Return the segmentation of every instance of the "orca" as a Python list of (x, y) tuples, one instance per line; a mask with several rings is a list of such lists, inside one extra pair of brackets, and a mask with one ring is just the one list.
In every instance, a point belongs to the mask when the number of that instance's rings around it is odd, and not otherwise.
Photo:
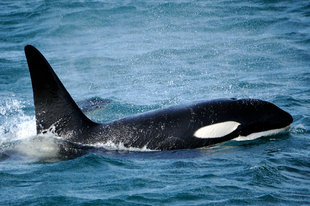
[(25, 48), (25, 53), (30, 73), (32, 83), (35, 111), (37, 134), (42, 134), (50, 132), (74, 144), (91, 145), (102, 144), (106, 143), (121, 144), (125, 147), (130, 148), (144, 148), (152, 150), (168, 150), (200, 148), (234, 139), (239, 140), (243, 138), (254, 139), (266, 135), (275, 134), (279, 132), (288, 130), (293, 120), (292, 116), (275, 105), (266, 101), (255, 99), (219, 99), (208, 101), (195, 102), (191, 104), (172, 106), (166, 108), (135, 115), (106, 123), (97, 123), (87, 118), (72, 98), (61, 82), (44, 56), (34, 46), (28, 45)]

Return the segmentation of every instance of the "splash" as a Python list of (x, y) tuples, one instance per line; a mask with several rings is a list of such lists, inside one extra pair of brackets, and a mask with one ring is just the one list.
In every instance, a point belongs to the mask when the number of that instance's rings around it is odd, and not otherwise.
[(13, 98), (8, 98), (0, 102), (0, 139), (0, 144), (5, 142), (19, 140), (24, 139), (28, 137), (36, 135), (35, 116), (30, 116), (25, 114), (23, 110), (25, 107), (25, 102), (23, 102)]
[[(48, 146), (51, 142), (43, 144), (42, 139), (41, 142), (36, 140), (36, 133), (35, 116), (26, 115), (24, 111), (26, 103), (15, 98), (11, 97), (0, 101), (0, 153), (1, 157), (13, 157), (20, 156), (21, 158), (30, 157), (51, 156), (51, 149), (53, 146)], [(42, 151), (45, 150), (45, 152)]]

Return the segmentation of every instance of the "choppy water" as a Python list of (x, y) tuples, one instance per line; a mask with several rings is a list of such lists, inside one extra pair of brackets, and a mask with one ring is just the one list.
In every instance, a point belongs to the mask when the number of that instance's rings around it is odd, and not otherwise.
[[(75, 205), (79, 204), (100, 205), (272, 205), (310, 205), (310, 200), (310, 59), (310, 1), (304, 1), (163, 1), (126, 1), (117, 3), (113, 1), (78, 1), (74, 3), (65, 3), (61, 1), (15, 1), (1, 0), (0, 6), (0, 147), (2, 160), (0, 164), (0, 205)], [(31, 83), (23, 50), (25, 44), (32, 44), (40, 49), (47, 58), (75, 100), (80, 102), (96, 97), (108, 99), (104, 109), (86, 113), (93, 120), (103, 122), (150, 110), (193, 101), (227, 97), (247, 97), (263, 99), (274, 103), (292, 114), (294, 119), (290, 133), (241, 143), (233, 141), (202, 149), (161, 152), (113, 151), (102, 150), (70, 160), (45, 163), (35, 158), (42, 153), (40, 142), (34, 146), (31, 142), (36, 134)], [(28, 153), (4, 152), (16, 147)]]

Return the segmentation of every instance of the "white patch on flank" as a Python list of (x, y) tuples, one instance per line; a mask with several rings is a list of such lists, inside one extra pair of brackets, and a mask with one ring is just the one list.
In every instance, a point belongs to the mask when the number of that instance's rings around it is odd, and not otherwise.
[(223, 122), (210, 125), (203, 127), (197, 130), (194, 134), (195, 137), (200, 138), (216, 138), (225, 136), (235, 131), (240, 124), (239, 122), (231, 121), (225, 121), (227, 122)]
[(287, 127), (265, 131), (254, 133), (250, 134), (246, 136), (240, 136), (236, 138), (235, 138), (232, 140), (239, 141), (247, 141), (252, 140), (265, 136), (269, 136), (277, 134), (288, 131), (290, 127), (291, 126), (287, 126)]

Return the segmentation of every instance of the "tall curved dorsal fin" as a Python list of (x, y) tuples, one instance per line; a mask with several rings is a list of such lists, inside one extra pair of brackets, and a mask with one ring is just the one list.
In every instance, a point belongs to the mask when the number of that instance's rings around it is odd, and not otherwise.
[(29, 69), (32, 82), (35, 110), (37, 134), (41, 133), (47, 130), (51, 130), (56, 134), (63, 137), (69, 138), (78, 132), (82, 132), (83, 128), (96, 124), (87, 118), (81, 111), (61, 82), (43, 55), (34, 47), (28, 44), (25, 48), (25, 52)]

